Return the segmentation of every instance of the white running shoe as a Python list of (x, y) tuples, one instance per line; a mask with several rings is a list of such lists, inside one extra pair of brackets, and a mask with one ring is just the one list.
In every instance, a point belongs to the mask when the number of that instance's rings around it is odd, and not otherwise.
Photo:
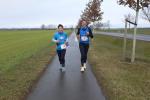
[(62, 72), (65, 72), (65, 67), (62, 67)]
[(81, 67), (80, 71), (83, 72), (84, 72), (84, 67)]
[(84, 63), (84, 67), (83, 65), (84, 69), (88, 68), (86, 66), (86, 63)]

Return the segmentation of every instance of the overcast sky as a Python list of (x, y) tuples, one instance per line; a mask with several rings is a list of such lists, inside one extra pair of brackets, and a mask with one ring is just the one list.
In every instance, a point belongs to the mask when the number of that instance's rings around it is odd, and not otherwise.
[[(0, 28), (9, 27), (7, 28), (18, 27), (40, 27), (42, 23), (43, 24), (49, 25), (50, 24), (57, 24), (61, 23), (65, 25), (75, 25), (78, 21), (79, 17), (80, 19), (81, 11), (85, 9), (85, 4), (88, 3), (89, 0), (0, 0)], [(111, 27), (124, 27), (123, 21), (124, 17), (125, 14), (132, 13), (134, 14), (135, 12), (127, 7), (121, 6), (119, 6), (116, 2), (116, 0), (104, 0), (104, 1), (102, 4), (102, 9), (104, 13), (102, 22), (103, 21), (104, 22), (110, 21)], [(139, 17), (139, 27), (150, 27), (150, 24)]]

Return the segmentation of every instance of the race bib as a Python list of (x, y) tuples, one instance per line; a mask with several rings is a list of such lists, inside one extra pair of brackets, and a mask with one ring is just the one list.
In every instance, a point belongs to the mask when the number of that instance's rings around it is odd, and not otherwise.
[(88, 41), (88, 37), (86, 36), (81, 36), (81, 40), (84, 41)]
[(64, 44), (62, 44), (61, 47), (61, 49), (66, 49), (67, 46)]

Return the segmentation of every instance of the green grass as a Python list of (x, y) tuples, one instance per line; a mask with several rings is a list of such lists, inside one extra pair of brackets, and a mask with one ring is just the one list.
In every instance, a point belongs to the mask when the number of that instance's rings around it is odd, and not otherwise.
[[(137, 34), (141, 34), (150, 35), (150, 28), (138, 28), (137, 30)], [(106, 32), (113, 32), (120, 33), (124, 33), (124, 29), (107, 29), (103, 30), (99, 30), (97, 31)], [(128, 29), (128, 33), (132, 33), (133, 34), (134, 33), (134, 29), (132, 28), (130, 29)]]
[(0, 52), (1, 56), (0, 60), (1, 62), (0, 67), (1, 71), (3, 71), (8, 69), (13, 66), (14, 66), (23, 60), (27, 58), (32, 55), (37, 54), (35, 53), (39, 51), (39, 49), (46, 47), (44, 46), (48, 46), (48, 41), (50, 38), (50, 32), (46, 31), (0, 31)]
[[(107, 100), (150, 100), (150, 51), (150, 42), (137, 41), (136, 54), (136, 59), (135, 63), (131, 64), (129, 61), (123, 61), (122, 58), (122, 39), (118, 38), (101, 35), (95, 35), (95, 39), (92, 43), (90, 50), (89, 59), (89, 61), (93, 67), (92, 68), (95, 75), (99, 83), (102, 87), (103, 91), (107, 98)], [(130, 40), (128, 40), (127, 45), (127, 53), (126, 57), (129, 59), (131, 52), (131, 48), (132, 44)]]
[[(0, 100), (22, 100), (28, 92), (29, 92), (31, 88), (47, 66), (47, 65), (52, 58), (55, 54), (55, 47), (54, 43), (51, 43), (51, 39), (53, 35), (54, 31), (50, 30), (2, 30), (0, 32)], [(70, 31), (66, 31), (69, 32), (70, 34)]]

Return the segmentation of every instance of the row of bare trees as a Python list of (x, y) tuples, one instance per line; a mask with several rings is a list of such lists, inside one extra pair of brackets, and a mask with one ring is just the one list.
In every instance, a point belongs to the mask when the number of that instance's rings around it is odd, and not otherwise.
[[(48, 29), (56, 29), (57, 27), (57, 25), (52, 24), (48, 25), (42, 24), (40, 28), (43, 30)], [(73, 25), (65, 25), (64, 28), (73, 29)]]

